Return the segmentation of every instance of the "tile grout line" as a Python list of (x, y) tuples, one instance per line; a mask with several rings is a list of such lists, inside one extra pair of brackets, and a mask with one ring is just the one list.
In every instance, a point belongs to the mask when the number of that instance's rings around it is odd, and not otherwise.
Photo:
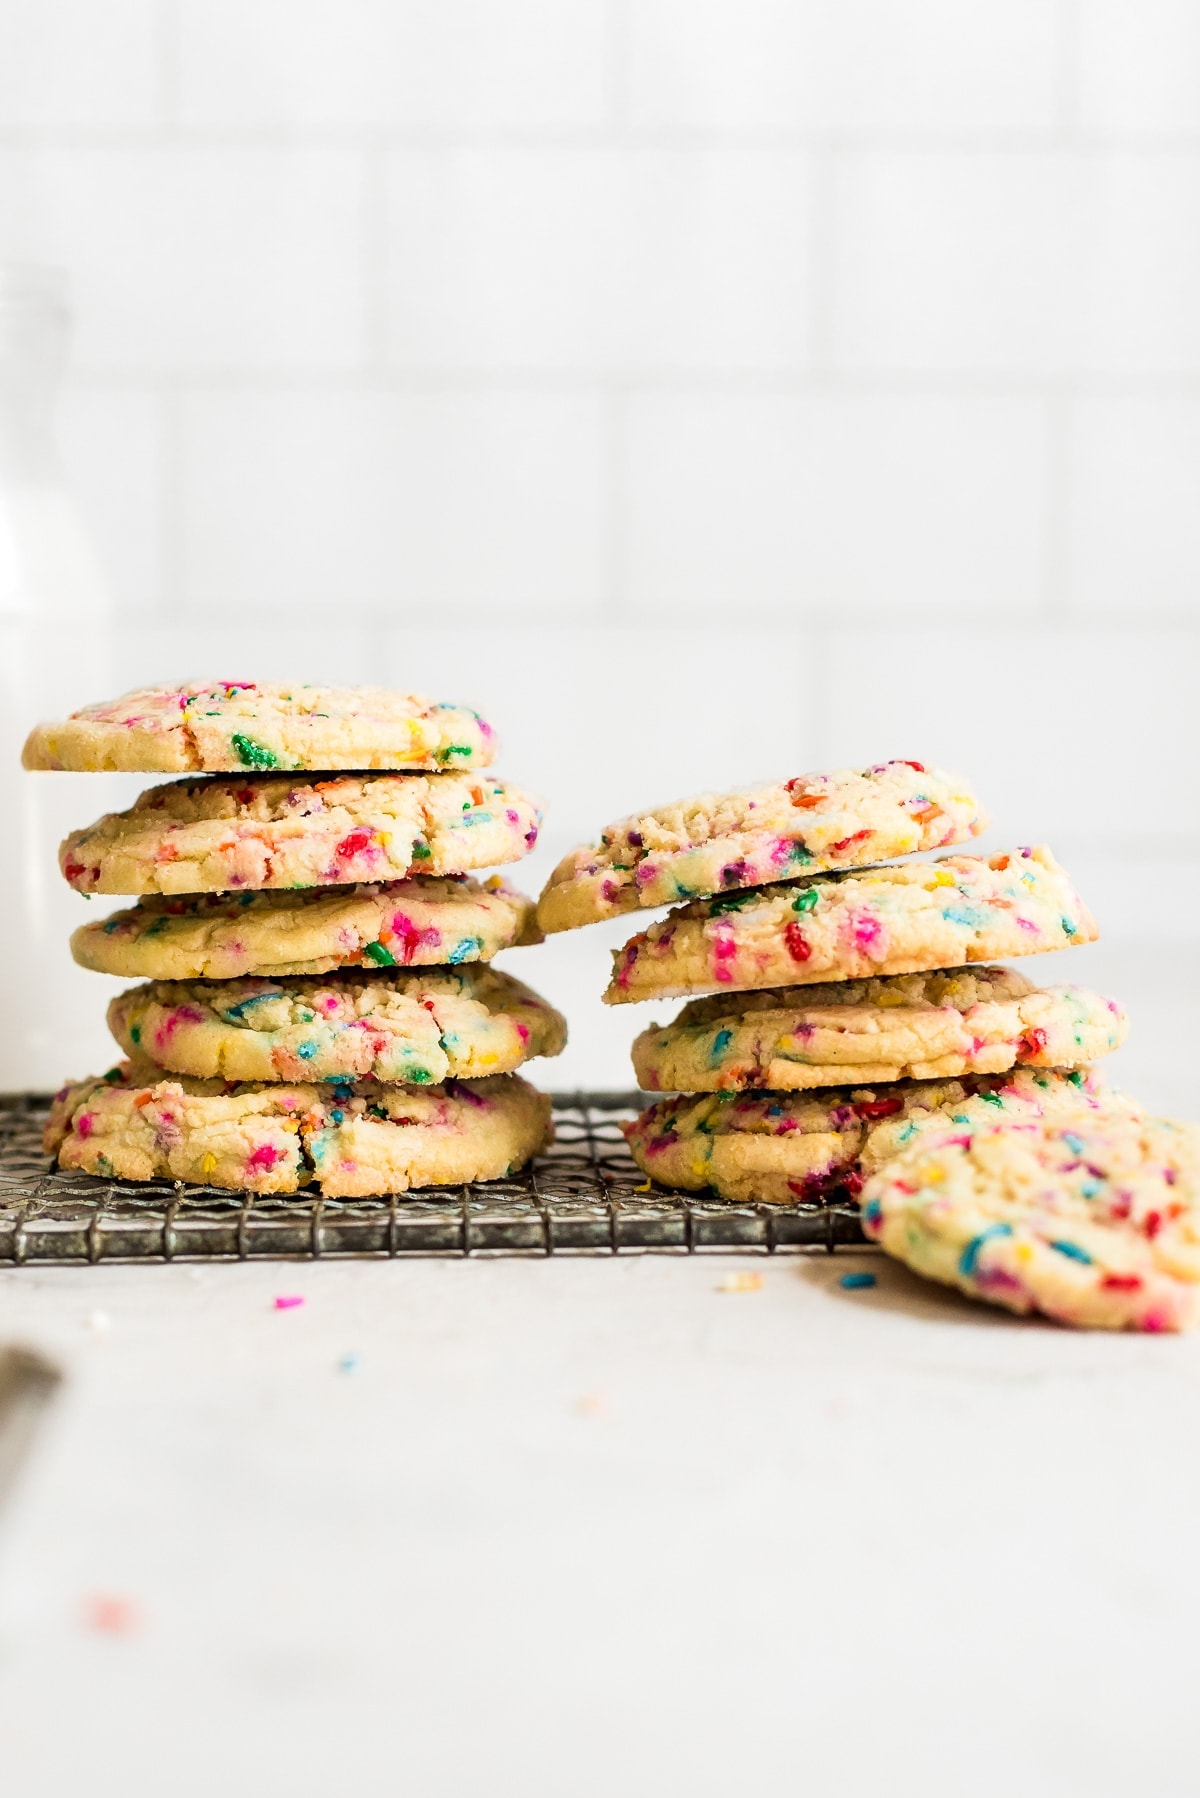
[[(1056, 17), (1055, 70), (1055, 148), (1084, 147), (1079, 135), (1080, 59), (1081, 23), (1078, 0), (1058, 0)], [(1111, 141), (1108, 134), (1100, 134), (1102, 145)]]
[(158, 389), (155, 400), (157, 444), (156, 465), (156, 506), (157, 604), (161, 622), (184, 622), (185, 588), (184, 499), (183, 396), (178, 390)]
[(379, 141), (364, 146), (362, 169), (362, 235), (361, 250), (363, 355), (362, 370), (368, 391), (378, 387), (380, 376), (386, 368), (388, 349), (388, 289), (389, 275), (388, 212), (388, 173), (385, 147)]
[(1070, 461), (1071, 400), (1068, 394), (1055, 392), (1046, 394), (1043, 406), (1046, 454), (1044, 495), (1042, 593), (1041, 612), (1050, 622), (1065, 622), (1070, 616), (1070, 534), (1069, 521), (1071, 468)]
[(837, 186), (839, 167), (837, 153), (827, 144), (820, 144), (813, 150), (810, 172), (810, 206), (807, 274), (809, 294), (808, 352), (810, 369), (814, 376), (828, 378), (835, 368), (836, 274), (835, 270)]
[(161, 121), (173, 138), (182, 127), (181, 26), (177, 0), (157, 0), (155, 23), (155, 45), (159, 93), (159, 109)]
[(629, 394), (614, 385), (606, 384), (600, 397), (603, 450), (602, 469), (602, 516), (600, 602), (600, 622), (627, 619), (629, 611)]

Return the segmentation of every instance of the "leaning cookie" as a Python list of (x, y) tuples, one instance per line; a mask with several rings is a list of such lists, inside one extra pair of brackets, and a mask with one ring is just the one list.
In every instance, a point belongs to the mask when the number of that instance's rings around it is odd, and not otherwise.
[(273, 777), (179, 781), (150, 788), (125, 812), (109, 814), (67, 838), (60, 850), (60, 866), (69, 884), (80, 892), (140, 895), (339, 885), (403, 878), (409, 873), (450, 874), (520, 859), (535, 845), (542, 814), (533, 800), (517, 789), (486, 777), (369, 774), (300, 782)]
[(281, 770), (462, 769), (489, 765), (496, 750), (491, 726), (469, 707), (433, 703), (421, 695), (371, 687), (338, 687), (240, 682), (200, 682), (178, 687), (140, 689), (113, 701), (86, 706), (63, 721), (36, 726), (24, 746), (23, 765), (28, 769), (181, 773)]
[(500, 1178), (516, 1171), (551, 1141), (550, 1100), (515, 1074), (424, 1089), (376, 1084), (230, 1085), (223, 1081), (161, 1078), (161, 1071), (139, 1062), (63, 1089), (55, 1099), (44, 1142), (61, 1167), (107, 1177), (143, 1181), (162, 1178), (259, 1193), (291, 1194), (312, 1183), (329, 1197), (359, 1197)]
[(494, 969), (484, 966), (279, 980), (261, 977), (219, 982), (159, 982), (135, 988), (115, 997), (108, 1008), (109, 1029), (124, 1051), (175, 1073), (234, 1081), (374, 1080), (424, 1085), (512, 1072), (533, 1057), (559, 1055), (567, 1041), (564, 1018), (522, 983)]
[(622, 1128), (635, 1161), (646, 1174), (663, 1185), (696, 1192), (710, 1186), (719, 1198), (741, 1203), (792, 1204), (817, 1201), (838, 1190), (853, 1197), (865, 1176), (914, 1143), (990, 1118), (1021, 1119), (1053, 1115), (1083, 1115), (1115, 1109), (1123, 1115), (1139, 1108), (1123, 1095), (1110, 1093), (1094, 1073), (1021, 1070), (1011, 1075), (928, 1082), (905, 1082), (862, 1089), (836, 1089), (796, 1095), (766, 1093), (689, 1095), (659, 1101)]
[(1096, 939), (1098, 928), (1051, 851), (1040, 846), (984, 858), (961, 855), (785, 884), (688, 903), (636, 936), (614, 954), (614, 976), (603, 998), (611, 1004), (721, 989), (758, 989), (926, 971), (1062, 948)]
[(635, 1040), (631, 1054), (640, 1085), (650, 1091), (707, 1092), (753, 1088), (782, 1091), (905, 1079), (924, 1079), (1004, 1071), (1017, 1064), (1067, 1069), (1086, 1066), (1120, 1046), (1128, 1029), (1124, 1012), (1116, 1002), (1074, 985), (1040, 989), (1014, 969), (986, 967), (719, 995), (690, 1002), (669, 1026), (652, 1025)]
[(343, 967), (383, 968), (488, 962), (505, 947), (540, 942), (531, 901), (494, 875), (482, 883), (465, 876), (436, 878), (418, 876), (379, 885), (174, 896), (148, 895), (133, 906), (77, 928), (70, 941), (75, 961), (91, 970), (127, 978), (226, 980), (254, 973), (278, 977), (321, 974)]
[(863, 1223), (867, 1234), (916, 1272), (1019, 1313), (1040, 1312), (1064, 1324), (1094, 1328), (1175, 1331), (1200, 1323), (1200, 1126), (1135, 1115), (1095, 1115), (1085, 1119), (1048, 1117), (1011, 1126), (977, 1124), (946, 1137), (919, 1140), (908, 1152), (885, 1163), (863, 1189)]
[(706, 795), (619, 820), (603, 832), (598, 843), (573, 851), (555, 869), (538, 903), (538, 922), (547, 933), (569, 929), (634, 910), (828, 870), (869, 865), (913, 852), (952, 845), (981, 833), (987, 821), (974, 794), (958, 778), (916, 762), (893, 761), (865, 769), (801, 775), (783, 783), (728, 795)]

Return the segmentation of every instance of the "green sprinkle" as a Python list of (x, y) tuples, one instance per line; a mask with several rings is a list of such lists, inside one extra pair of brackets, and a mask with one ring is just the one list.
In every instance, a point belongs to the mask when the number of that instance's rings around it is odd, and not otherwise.
[(436, 753), (436, 759), (440, 762), (448, 762), (455, 757), (469, 759), (472, 754), (471, 746), (454, 744)]
[(393, 956), (387, 948), (380, 942), (376, 941), (366, 945), (363, 952), (367, 959), (379, 966), (389, 967), (397, 965)]
[(233, 733), (231, 739), (234, 748), (244, 767), (263, 770), (276, 768), (279, 764), (278, 759), (272, 751), (255, 740), (240, 733)]
[(414, 861), (424, 861), (432, 859), (432, 853), (428, 843), (421, 841), (414, 843), (412, 853)]
[(742, 891), (714, 899), (709, 903), (709, 916), (718, 916), (731, 911), (736, 911), (754, 902), (758, 895), (751, 891)]
[(796, 913), (804, 914), (815, 910), (819, 902), (819, 889), (814, 886), (804, 889), (793, 902), (792, 908)]
[(141, 1029), (140, 1025), (132, 1025), (130, 1029), (130, 1039), (134, 1045), (139, 1044), (141, 1039)]

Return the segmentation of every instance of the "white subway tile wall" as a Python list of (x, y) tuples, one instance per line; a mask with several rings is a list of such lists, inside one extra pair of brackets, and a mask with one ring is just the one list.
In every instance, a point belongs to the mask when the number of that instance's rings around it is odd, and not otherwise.
[[(194, 673), (381, 678), (478, 701), (503, 725), (506, 770), (545, 795), (550, 815), (536, 870), (622, 808), (811, 764), (896, 754), (943, 759), (977, 779), (996, 814), (993, 843), (1047, 836), (1079, 869), (1109, 935), (1168, 939), (1200, 935), (1200, 815), (1194, 771), (1200, 746), (1200, 8), (1185, 0), (42, 0), (0, 0), (0, 257), (54, 261), (70, 272), (77, 320), (60, 430), (68, 467), (114, 593), (118, 680)], [(605, 960), (599, 934), (537, 951), (577, 1006), (589, 1007)], [(567, 1072), (623, 1076), (580, 1055)]]

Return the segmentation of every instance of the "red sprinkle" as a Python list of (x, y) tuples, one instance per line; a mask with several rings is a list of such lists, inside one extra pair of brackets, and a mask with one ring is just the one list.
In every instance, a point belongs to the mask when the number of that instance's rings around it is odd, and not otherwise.
[(785, 927), (784, 936), (786, 947), (793, 960), (800, 963), (806, 962), (811, 956), (811, 947), (796, 920), (790, 920)]
[(360, 827), (348, 833), (336, 846), (335, 855), (342, 860), (350, 860), (366, 851), (372, 846), (373, 832), (368, 829)]
[(1138, 1290), (1142, 1284), (1142, 1278), (1135, 1274), (1121, 1274), (1111, 1273), (1102, 1277), (1101, 1284), (1102, 1289), (1121, 1291), (1131, 1291)]

